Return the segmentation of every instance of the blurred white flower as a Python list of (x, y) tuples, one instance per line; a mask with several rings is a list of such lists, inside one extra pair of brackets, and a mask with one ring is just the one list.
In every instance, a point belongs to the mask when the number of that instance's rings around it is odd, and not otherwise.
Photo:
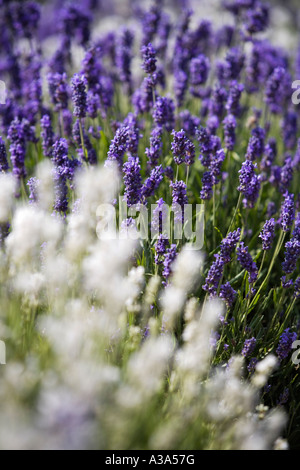
[(17, 188), (17, 181), (12, 175), (8, 174), (0, 174), (0, 223), (4, 223), (8, 221), (12, 214), (12, 210), (14, 206), (15, 200), (15, 196)]
[(55, 249), (62, 235), (62, 225), (61, 221), (33, 206), (22, 206), (17, 208), (12, 221), (12, 230), (6, 240), (7, 251), (11, 259), (14, 263), (19, 264), (26, 262), (32, 264), (40, 254), (42, 244), (47, 243), (47, 250)]

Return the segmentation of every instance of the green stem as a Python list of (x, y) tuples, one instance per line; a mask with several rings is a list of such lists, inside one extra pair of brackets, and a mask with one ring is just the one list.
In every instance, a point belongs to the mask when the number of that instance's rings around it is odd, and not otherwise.
[(187, 165), (187, 169), (186, 182), (186, 186), (188, 187), (189, 172), (190, 167), (188, 166)]
[(266, 253), (267, 253), (265, 249), (264, 252), (262, 260), (258, 274), (257, 279), (258, 280), (262, 271), (264, 263), (266, 257)]
[(26, 189), (25, 183), (23, 177), (21, 180), (21, 192), (23, 199), (29, 200), (27, 199), (29, 199), (28, 196)]
[(286, 327), (291, 313), (292, 312), (297, 299), (294, 297), (289, 306), (287, 310), (285, 315), (285, 319), (280, 330), (280, 335), (282, 334)]
[(82, 124), (81, 120), (79, 120), (79, 124), (80, 132), (81, 142), (84, 154), (86, 161), (87, 163), (88, 161), (88, 157), (84, 142), (83, 131)]
[(267, 282), (269, 278), (275, 262), (278, 255), (281, 249), (282, 245), (284, 241), (285, 236), (285, 232), (282, 231), (279, 238), (272, 260), (270, 264), (268, 272), (264, 280), (255, 296), (251, 305), (251, 307), (253, 303), (256, 299)]
[(238, 202), (233, 216), (226, 236), (228, 236), (228, 235), (230, 232), (238, 211), (240, 207), (242, 200), (242, 193), (240, 193), (239, 196)]
[(213, 190), (213, 250), (215, 249), (216, 245), (216, 235), (215, 231), (216, 221), (216, 200), (215, 193), (216, 187), (214, 187)]

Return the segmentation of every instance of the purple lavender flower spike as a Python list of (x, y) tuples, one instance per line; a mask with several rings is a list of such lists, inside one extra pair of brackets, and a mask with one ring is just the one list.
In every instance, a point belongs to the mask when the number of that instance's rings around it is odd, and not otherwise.
[(55, 165), (59, 167), (60, 166), (64, 166), (65, 161), (68, 155), (68, 144), (66, 140), (67, 139), (61, 139), (56, 141), (53, 147), (53, 155), (52, 160)]
[(167, 251), (164, 258), (163, 265), (164, 269), (162, 274), (166, 281), (169, 279), (172, 273), (172, 266), (176, 258), (177, 254), (177, 246), (173, 243)]
[(144, 13), (142, 20), (142, 29), (143, 33), (142, 44), (145, 45), (149, 44), (154, 38), (158, 30), (159, 25), (161, 18), (162, 13), (161, 8), (160, 8), (156, 5), (152, 5), (149, 10)]
[(77, 74), (75, 74), (72, 80), (72, 98), (74, 105), (74, 115), (78, 118), (85, 118), (87, 110), (87, 98), (86, 85), (86, 81), (84, 77)]
[(285, 113), (282, 123), (282, 131), (283, 139), (285, 146), (287, 150), (291, 150), (296, 146), (297, 142), (298, 121), (298, 117), (296, 112), (292, 111), (289, 111)]
[(191, 60), (190, 67), (190, 83), (194, 86), (204, 85), (207, 81), (210, 68), (210, 62), (208, 58), (202, 54), (197, 57)]
[(13, 169), (13, 173), (19, 181), (26, 176), (25, 160), (26, 150), (26, 143), (23, 124), (20, 120), (16, 118), (12, 122), (9, 128), (8, 133), (8, 138), (10, 141), (10, 148), (11, 160)]
[(13, 33), (20, 37), (31, 39), (33, 35), (37, 30), (40, 19), (41, 14), (40, 10), (40, 6), (35, 2), (31, 1), (27, 1), (20, 4), (13, 2), (7, 6), (6, 14), (11, 21), (10, 25), (12, 29)]
[(292, 349), (292, 345), (297, 338), (297, 334), (290, 331), (290, 328), (287, 328), (281, 336), (279, 342), (278, 346), (276, 350), (276, 353), (280, 361), (286, 359), (289, 355)]
[(178, 132), (174, 131), (172, 132), (173, 140), (172, 145), (171, 145), (175, 163), (179, 165), (185, 162), (189, 166), (194, 163), (195, 155), (195, 147), (193, 143), (187, 138), (185, 131), (182, 130)]
[(92, 17), (90, 12), (85, 11), (81, 6), (69, 5), (64, 9), (62, 19), (63, 27), (63, 31), (66, 36), (72, 37), (77, 39), (79, 43), (83, 46), (87, 45), (90, 39), (91, 33), (91, 27)]
[(247, 160), (247, 161), (243, 163), (242, 168), (239, 172), (239, 176), (240, 184), (238, 190), (245, 196), (243, 200), (244, 207), (253, 208), (258, 198), (260, 189), (260, 181), (259, 177), (255, 173), (255, 169), (258, 165), (254, 165), (251, 161)]
[(214, 186), (218, 184), (221, 177), (221, 169), (224, 161), (226, 157), (225, 152), (222, 148), (216, 152), (216, 154), (212, 156), (212, 158), (209, 169), (211, 173), (213, 181)]
[(148, 179), (146, 180), (141, 189), (141, 197), (145, 199), (154, 195), (155, 192), (158, 187), (163, 179), (163, 170), (162, 165), (160, 165), (152, 169), (151, 173)]
[[(219, 129), (220, 123), (218, 116), (217, 116), (211, 115), (213, 116), (209, 116), (207, 119), (206, 125), (208, 130), (211, 135), (216, 134), (218, 129)], [(199, 127), (198, 125), (197, 127)]]
[(262, 231), (259, 236), (262, 240), (262, 249), (266, 251), (271, 249), (272, 248), (272, 244), (275, 237), (275, 219), (273, 218), (269, 220), (265, 222), (265, 224)]
[(217, 84), (213, 90), (211, 98), (209, 102), (209, 111), (210, 115), (214, 115), (218, 117), (221, 120), (224, 114), (226, 102), (228, 98), (228, 94), (225, 88)]
[(241, 112), (241, 108), (240, 103), (241, 96), (245, 88), (243, 84), (240, 84), (235, 80), (231, 82), (230, 86), (228, 99), (225, 107), (228, 113), (233, 115), (237, 117), (240, 116)]
[(285, 245), (285, 252), (284, 254), (285, 258), (283, 263), (282, 264), (282, 268), (285, 274), (291, 274), (295, 271), (299, 257), (300, 257), (300, 241), (297, 241), (299, 240), (293, 238), (288, 242)]
[(197, 129), (199, 129), (200, 124), (200, 120), (201, 119), (196, 116), (191, 115), (191, 113), (187, 110), (185, 110), (180, 112), (179, 116), (180, 122), (184, 131), (185, 131), (188, 137), (193, 138), (195, 137)]
[(224, 268), (224, 261), (221, 256), (219, 254), (215, 255), (215, 259), (216, 258), (209, 271), (206, 278), (205, 283), (203, 286), (203, 289), (208, 292), (211, 296), (216, 296), (218, 287), (221, 280), (223, 276)]
[(235, 47), (230, 49), (227, 53), (226, 58), (226, 78), (230, 80), (238, 80), (245, 63), (245, 56), (242, 52), (240, 48)]
[(62, 177), (59, 171), (56, 168), (53, 170), (54, 184), (55, 200), (53, 209), (57, 212), (66, 215), (68, 208), (69, 201), (68, 196), (68, 192), (67, 179)]
[[(135, 91), (132, 97), (132, 102), (136, 113), (139, 114), (145, 113), (150, 111), (153, 106), (153, 82), (150, 77), (146, 77), (143, 81), (140, 88)], [(156, 98), (156, 91), (155, 96)]]
[(156, 51), (151, 43), (150, 42), (147, 46), (143, 46), (141, 50), (143, 59), (142, 67), (145, 72), (150, 75), (153, 75), (156, 71), (157, 67), (156, 66), (157, 61), (156, 56)]
[(164, 173), (166, 178), (167, 178), (171, 181), (173, 181), (174, 177), (174, 171), (172, 167), (171, 166), (167, 166), (165, 169)]
[(180, 70), (175, 70), (174, 75), (175, 78), (174, 83), (174, 90), (176, 99), (177, 107), (180, 108), (183, 104), (188, 84), (188, 76), (184, 70), (178, 69)]
[(168, 207), (165, 203), (162, 197), (160, 199), (156, 201), (156, 206), (154, 210), (153, 211), (153, 215), (151, 225), (151, 231), (156, 234), (159, 234), (164, 235), (165, 238), (168, 238), (168, 234), (164, 232), (164, 225), (167, 219), (169, 212)]
[(160, 235), (159, 236), (157, 241), (155, 244), (155, 263), (156, 265), (160, 265), (162, 264), (164, 260), (164, 256), (166, 255), (167, 250), (169, 246), (169, 240), (162, 234)]
[(183, 163), (185, 159), (186, 136), (185, 132), (182, 130), (178, 132), (174, 130), (172, 131), (173, 141), (171, 145), (172, 151), (174, 158), (175, 164), (179, 165)]
[(195, 159), (195, 146), (188, 138), (186, 142), (185, 153), (185, 163), (187, 166), (191, 166), (194, 163)]
[(40, 122), (41, 124), (41, 130), (42, 144), (43, 152), (46, 157), (52, 157), (52, 148), (54, 144), (54, 139), (55, 139), (53, 130), (50, 116), (46, 113), (42, 118)]
[(252, 337), (252, 338), (245, 340), (245, 342), (241, 353), (245, 358), (251, 356), (253, 353), (255, 349), (256, 345), (257, 342), (255, 337)]
[(277, 154), (277, 144), (276, 139), (272, 138), (270, 138), (264, 149), (264, 153), (260, 166), (263, 171), (269, 171), (273, 164), (276, 158)]
[(92, 119), (96, 119), (99, 114), (99, 113), (101, 106), (101, 101), (99, 95), (95, 93), (91, 90), (90, 89), (87, 93), (86, 107), (88, 116), (92, 118)]
[(124, 163), (123, 168), (125, 189), (124, 200), (126, 200), (128, 207), (130, 207), (140, 202), (141, 195), (142, 181), (140, 171), (141, 169), (139, 159), (134, 157), (129, 157), (128, 162)]
[(220, 256), (225, 264), (226, 264), (230, 263), (231, 259), (231, 255), (234, 250), (235, 250), (237, 245), (240, 240), (241, 234), (241, 230), (239, 227), (237, 230), (232, 232), (227, 235), (227, 237), (222, 240), (220, 247)]
[(235, 118), (233, 114), (229, 114), (223, 121), (224, 129), (225, 144), (226, 148), (230, 151), (233, 151), (234, 149), (236, 138), (235, 129), (236, 131), (237, 123)]
[(31, 203), (36, 203), (38, 198), (38, 192), (39, 180), (35, 177), (33, 177), (28, 180), (27, 185), (29, 188), (30, 193), (29, 195), (29, 199)]
[(265, 149), (265, 133), (264, 129), (258, 127), (252, 130), (252, 135), (249, 141), (246, 157), (247, 160), (253, 161), (262, 156)]
[(62, 116), (63, 132), (66, 137), (71, 140), (72, 132), (73, 120), (73, 116), (72, 112), (68, 109), (63, 109), (62, 112)]
[(66, 139), (60, 139), (55, 142), (53, 147), (52, 160), (55, 166), (56, 174), (57, 178), (59, 177), (62, 179), (67, 179), (71, 182), (73, 181), (76, 169), (80, 166), (80, 162), (75, 158), (69, 159), (68, 154), (69, 149)]
[(284, 195), (284, 201), (281, 208), (281, 212), (280, 223), (281, 227), (284, 232), (288, 232), (293, 223), (293, 222), (295, 218), (295, 212), (294, 195), (287, 192)]
[(282, 287), (285, 289), (291, 289), (289, 288), (293, 287), (294, 283), (292, 279), (289, 280), (286, 275), (281, 277)]
[(119, 167), (120, 169), (123, 165), (123, 160), (126, 150), (127, 146), (128, 130), (126, 127), (120, 127), (117, 131), (114, 138), (111, 143), (109, 149), (107, 158), (107, 162), (111, 161), (115, 161)]
[(232, 287), (230, 283), (229, 282), (225, 283), (227, 284), (221, 285), (220, 292), (219, 296), (224, 300), (227, 306), (227, 308), (231, 308), (234, 303), (237, 293)]
[(292, 238), (297, 239), (299, 242), (300, 240), (300, 212), (298, 212), (295, 221), (295, 226), (294, 230), (292, 234)]
[(68, 105), (69, 95), (69, 90), (67, 80), (67, 76), (65, 73), (63, 74), (54, 73), (56, 74), (49, 73), (47, 76), (49, 88), (50, 97), (56, 111), (67, 109)]
[(213, 177), (211, 171), (206, 171), (208, 172), (204, 172), (202, 179), (202, 189), (200, 193), (200, 198), (203, 200), (209, 200), (212, 198), (213, 192)]
[(212, 141), (211, 136), (207, 129), (201, 126), (199, 130), (196, 133), (197, 139), (199, 143), (200, 149), (200, 156), (199, 158), (203, 166), (209, 167), (211, 162)]
[(238, 256), (238, 260), (240, 263), (243, 269), (244, 269), (248, 272), (249, 276), (249, 283), (250, 285), (255, 283), (257, 279), (258, 275), (258, 270), (256, 264), (253, 260), (249, 252), (249, 250), (247, 246), (245, 246), (244, 242), (241, 242), (237, 250)]
[(127, 149), (128, 153), (132, 156), (136, 156), (138, 152), (138, 149), (140, 137), (140, 132), (138, 122), (136, 117), (133, 113), (129, 113), (125, 119), (123, 124), (127, 129)]
[(153, 118), (156, 126), (164, 127), (169, 132), (171, 132), (175, 125), (175, 117), (174, 113), (175, 111), (175, 107), (174, 103), (172, 99), (167, 97), (158, 97), (155, 104), (153, 114)]
[(99, 46), (94, 45), (88, 49), (85, 53), (81, 66), (82, 66), (80, 74), (85, 77), (86, 82), (89, 90), (95, 93), (99, 93), (99, 78), (103, 74), (103, 70), (102, 59), (100, 53), (101, 50)]
[(247, 367), (247, 369), (250, 375), (251, 375), (255, 372), (256, 368), (256, 367), (258, 363), (259, 362), (257, 358), (251, 358), (251, 359)]
[(288, 190), (292, 182), (294, 174), (293, 164), (293, 160), (291, 156), (287, 155), (285, 159), (284, 164), (282, 167), (280, 171), (279, 190), (282, 194), (285, 194)]
[(151, 132), (150, 143), (150, 147), (145, 150), (150, 168), (152, 168), (156, 167), (161, 156), (162, 152), (163, 143), (162, 142), (162, 134), (163, 132), (161, 127), (154, 127), (152, 131)]
[(134, 35), (132, 31), (128, 29), (124, 28), (121, 37), (116, 46), (116, 55), (115, 59), (117, 67), (118, 67), (120, 76), (120, 80), (127, 85), (127, 89), (130, 95), (132, 94), (132, 77), (131, 66), (133, 53), (132, 50), (134, 39)]
[(245, 29), (250, 35), (264, 31), (268, 28), (270, 15), (269, 14), (269, 5), (263, 3), (257, 0), (252, 8), (249, 8), (246, 13)]
[(5, 143), (2, 138), (1, 136), (0, 139), (0, 172), (4, 173), (8, 171), (9, 170), (9, 166), (8, 164), (6, 147)]
[(269, 78), (266, 84), (265, 95), (265, 102), (269, 105), (271, 112), (275, 114), (279, 114), (282, 110), (282, 87), (284, 83), (284, 80), (286, 72), (283, 67), (277, 67)]
[[(184, 222), (184, 205), (188, 204), (187, 189), (186, 184), (182, 181), (175, 181), (175, 182), (170, 184), (170, 185), (172, 189), (172, 206), (174, 209), (174, 215), (175, 221)], [(177, 206), (180, 206), (181, 210), (180, 209), (179, 211)]]

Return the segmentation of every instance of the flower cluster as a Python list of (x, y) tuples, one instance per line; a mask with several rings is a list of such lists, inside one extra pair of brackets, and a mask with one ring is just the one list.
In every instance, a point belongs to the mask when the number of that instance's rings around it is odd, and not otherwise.
[[(237, 450), (287, 448), (286, 440), (278, 439), (286, 421), (283, 413), (292, 418), (284, 430), (291, 446), (298, 447), (299, 422), (297, 369), (291, 363), (284, 367), (299, 332), (299, 305), (300, 211), (299, 174), (300, 168), (299, 109), (291, 103), (291, 87), (295, 76), (300, 73), (300, 51), (290, 27), (281, 34), (281, 16), (262, 0), (217, 0), (213, 9), (207, 1), (210, 19), (202, 18), (197, 0), (166, 2), (155, 0), (103, 2), (99, 0), (41, 2), (0, 0), (0, 189), (0, 303), (1, 319), (0, 363), (5, 362), (4, 341), (10, 358), (1, 374), (0, 401), (0, 448), (119, 449), (227, 448)], [(214, 16), (226, 10), (222, 26)], [(267, 411), (270, 404), (278, 405), (279, 410)], [(276, 22), (276, 45), (271, 29)], [(255, 261), (262, 259), (259, 271)]]

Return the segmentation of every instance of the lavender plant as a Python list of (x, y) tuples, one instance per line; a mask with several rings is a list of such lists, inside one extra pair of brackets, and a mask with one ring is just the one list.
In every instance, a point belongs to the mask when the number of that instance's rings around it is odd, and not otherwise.
[[(142, 0), (138, 7), (129, 1), (110, 8), (102, 2), (86, 1), (76, 6), (66, 2), (0, 2), (0, 78), (6, 83), (7, 97), (0, 110), (0, 340), (7, 344), (0, 391), (0, 449), (212, 449), (253, 450), (299, 448), (300, 426), (298, 365), (292, 361), (293, 345), (300, 333), (300, 280), (299, 108), (291, 103), (292, 83), (299, 68), (298, 45), (291, 34), (292, 48), (272, 41), (272, 8), (259, 0), (219, 0), (226, 24), (220, 29), (217, 22), (206, 20), (198, 1), (173, 2), (174, 16), (157, 0), (149, 7)], [(204, 239), (202, 248), (194, 251), (186, 234), (185, 206), (204, 208)], [(102, 29), (103, 21), (126, 10), (131, 22), (119, 28)], [(154, 205), (154, 221), (141, 218), (142, 209), (149, 213)], [(174, 237), (174, 225), (180, 226), (181, 238)], [(192, 213), (192, 226), (200, 214)], [(262, 34), (269, 29), (270, 38)]]

